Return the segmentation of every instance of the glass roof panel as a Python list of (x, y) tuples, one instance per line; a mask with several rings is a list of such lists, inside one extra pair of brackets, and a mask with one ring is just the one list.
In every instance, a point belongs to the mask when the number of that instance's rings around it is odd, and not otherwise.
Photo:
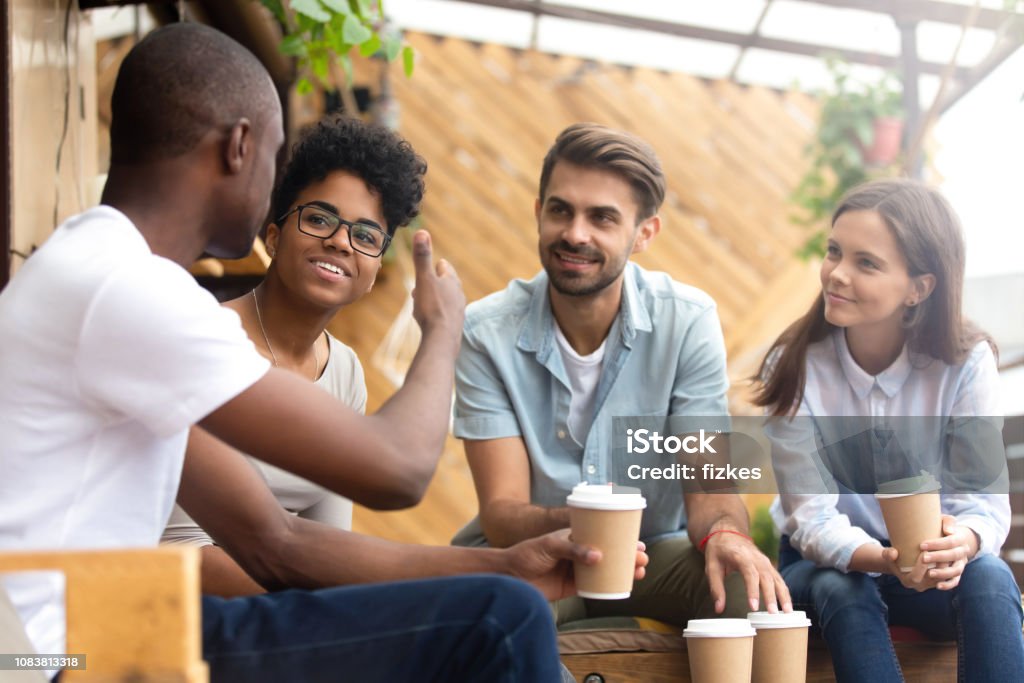
[(544, 51), (579, 56), (614, 63), (638, 65), (684, 72), (707, 77), (723, 77), (727, 75), (740, 50), (736, 46), (657, 33), (544, 16), (541, 20), (538, 36), (538, 48)]
[(534, 18), (529, 13), (444, 0), (389, 0), (385, 4), (388, 15), (400, 27), (416, 31), (523, 48), (529, 45)]
[(898, 29), (890, 16), (870, 12), (782, 0), (771, 4), (760, 32), (769, 37), (822, 45), (826, 45), (894, 56), (900, 53), (900, 38)]
[[(961, 27), (948, 24), (922, 21), (917, 27), (918, 55), (920, 59), (946, 64), (950, 60), (960, 38)], [(977, 63), (985, 57), (991, 49), (995, 40), (995, 32), (979, 29), (968, 29), (956, 63), (969, 66)]]
[(619, 0), (555, 0), (546, 4), (570, 6), (612, 13), (629, 15), (740, 33), (748, 33), (754, 29), (757, 20), (765, 5), (765, 0), (731, 0), (727, 2), (709, 2), (650, 0), (633, 0), (626, 2)]

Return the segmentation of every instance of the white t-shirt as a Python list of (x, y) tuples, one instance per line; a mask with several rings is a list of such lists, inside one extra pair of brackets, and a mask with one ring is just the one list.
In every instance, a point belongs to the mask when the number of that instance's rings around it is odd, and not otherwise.
[(585, 443), (593, 418), (597, 388), (601, 374), (607, 337), (595, 351), (583, 357), (575, 351), (556, 322), (554, 327), (564, 366), (571, 385), (571, 398), (569, 416), (567, 421), (571, 435), (581, 445)]
[[(301, 517), (342, 529), (351, 530), (352, 501), (296, 475), (249, 456), (248, 461), (260, 475), (283, 508)], [(365, 413), (367, 394), (363, 369), (355, 353), (352, 349), (328, 334), (329, 356), (323, 372), (315, 384), (359, 412)], [(203, 546), (215, 544), (212, 539), (180, 506), (175, 505), (169, 521), (161, 539), (161, 543)]]
[[(179, 264), (155, 255), (129, 219), (111, 207), (100, 206), (68, 220), (30, 257), (0, 296), (0, 504), (0, 550), (144, 547), (156, 545), (169, 515), (179, 483), (188, 427), (262, 378), (269, 366), (246, 336), (235, 313), (222, 307)], [(64, 628), (54, 587), (35, 582), (7, 581), (8, 592), (39, 654), (63, 652)]]

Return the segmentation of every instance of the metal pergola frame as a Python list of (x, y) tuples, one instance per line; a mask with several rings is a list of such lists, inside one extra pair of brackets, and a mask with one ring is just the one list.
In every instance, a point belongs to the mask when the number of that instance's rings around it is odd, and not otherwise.
[[(814, 57), (829, 53), (839, 55), (851, 62), (886, 68), (905, 68), (909, 50), (905, 39), (901, 56), (893, 56), (821, 44), (772, 38), (760, 35), (759, 31), (765, 12), (761, 16), (752, 32), (744, 33), (555, 4), (541, 0), (450, 0), (456, 2), (527, 12), (537, 17), (547, 16), (663, 33), (671, 35), (734, 45), (741, 48), (740, 60), (747, 50), (755, 48)], [(855, 9), (892, 16), (897, 26), (911, 28), (921, 21), (928, 21), (963, 26), (973, 10), (970, 6), (935, 0), (799, 0), (803, 2), (847, 9)], [(1013, 19), (1022, 20), (1022, 15), (1010, 12), (980, 7), (970, 26), (995, 31)], [(1024, 42), (1018, 39), (1013, 49), (1003, 48), (995, 65), (979, 74), (977, 68), (955, 67), (953, 74), (957, 80), (968, 84), (968, 90)], [(915, 74), (941, 75), (948, 64), (918, 59), (914, 50)], [(773, 0), (766, 0), (766, 11)]]
[[(899, 29), (901, 37), (901, 55), (895, 56), (816, 43), (771, 38), (760, 34), (761, 24), (773, 0), (768, 0), (752, 31), (745, 33), (557, 4), (544, 0), (450, 0), (456, 2), (526, 12), (537, 18), (546, 16), (655, 32), (682, 37), (733, 45), (741, 49), (728, 77), (733, 80), (741, 63), (750, 48), (814, 57), (835, 53), (849, 62), (902, 71), (904, 81), (904, 107), (909, 131), (914, 131), (920, 117), (916, 78), (923, 74), (940, 76), (948, 73), (954, 84), (944, 95), (937, 112), (942, 114), (1024, 44), (1024, 15), (1009, 11), (973, 7), (944, 0), (798, 0), (805, 3), (862, 11), (891, 16)], [(965, 67), (918, 59), (915, 27), (922, 21), (927, 21), (1001, 32), (989, 55), (972, 67)], [(185, 4), (197, 5), (207, 11), (217, 7), (221, 20), (227, 15), (242, 18), (256, 10), (255, 3), (233, 0), (229, 2), (202, 2)], [(141, 4), (146, 0), (77, 0), (81, 9), (114, 5)], [(150, 0), (152, 5), (181, 4), (174, 0)], [(1013, 21), (1018, 22), (1019, 32), (1004, 30)], [(229, 18), (221, 23), (228, 28), (235, 23)]]
[[(946, 111), (1024, 44), (1024, 15), (1016, 12), (977, 7), (940, 0), (799, 0), (805, 3), (822, 5), (843, 9), (853, 9), (891, 16), (900, 32), (900, 55), (894, 56), (815, 43), (770, 38), (760, 34), (762, 23), (773, 0), (765, 0), (765, 6), (751, 31), (745, 33), (557, 4), (543, 0), (450, 0), (456, 2), (531, 13), (537, 19), (546, 16), (647, 31), (738, 46), (740, 51), (727, 77), (733, 81), (748, 50), (753, 48), (812, 57), (838, 55), (850, 62), (900, 71), (903, 79), (903, 101), (905, 116), (905, 143), (911, 144), (919, 138), (928, 122), (922, 120), (917, 78), (923, 74), (942, 76), (951, 79), (952, 85), (942, 92), (930, 115), (937, 116)], [(918, 57), (916, 34), (917, 26), (922, 20), (996, 32), (996, 40), (988, 55), (972, 67), (923, 60)], [(917, 166), (916, 161), (910, 159), (909, 166)]]

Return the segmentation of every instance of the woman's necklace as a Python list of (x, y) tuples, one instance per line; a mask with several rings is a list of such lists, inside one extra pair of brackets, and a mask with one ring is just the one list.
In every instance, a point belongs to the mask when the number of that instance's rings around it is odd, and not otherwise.
[[(255, 289), (251, 291), (255, 306), (258, 322), (264, 339), (272, 357), (274, 366), (278, 366), (278, 361), (275, 353), (269, 341), (269, 339), (262, 321), (257, 295)], [(315, 382), (319, 375), (319, 355), (316, 348), (316, 344), (314, 341), (313, 348), (315, 363), (313, 381)]]

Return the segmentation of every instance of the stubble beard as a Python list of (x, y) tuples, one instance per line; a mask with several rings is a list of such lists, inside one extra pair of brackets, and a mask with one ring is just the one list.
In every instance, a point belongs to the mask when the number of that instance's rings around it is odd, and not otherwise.
[[(614, 262), (609, 262), (603, 259), (597, 261), (600, 265), (599, 272), (591, 276), (584, 276), (578, 273), (566, 272), (558, 272), (553, 268), (545, 265), (545, 269), (552, 287), (559, 293), (566, 296), (577, 297), (591, 296), (599, 293), (614, 283), (624, 271), (628, 258), (628, 254)], [(590, 258), (596, 255), (587, 250), (576, 249), (564, 243), (558, 243), (547, 248), (549, 260), (545, 263), (551, 263), (559, 258), (555, 253), (555, 248), (567, 254), (577, 254)]]

